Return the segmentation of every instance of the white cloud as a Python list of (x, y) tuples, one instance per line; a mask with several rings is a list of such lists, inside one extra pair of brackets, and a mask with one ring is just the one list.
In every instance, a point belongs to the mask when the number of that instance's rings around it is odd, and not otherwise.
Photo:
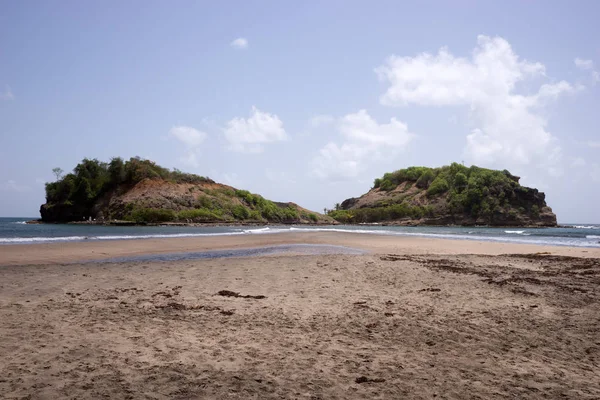
[(206, 132), (199, 131), (191, 127), (183, 126), (175, 126), (169, 130), (169, 135), (175, 138), (181, 142), (188, 147), (193, 148), (197, 148), (203, 143), (207, 136)]
[(586, 165), (586, 160), (580, 157), (577, 157), (572, 160), (571, 166), (575, 168), (580, 167), (582, 167)]
[(247, 49), (248, 47), (248, 41), (246, 38), (240, 37), (241, 38), (237, 38), (230, 43), (231, 46), (237, 49)]
[(318, 115), (311, 117), (309, 121), (310, 125), (315, 128), (318, 127), (331, 124), (335, 121), (334, 117), (330, 115)]
[(590, 173), (592, 180), (596, 182), (600, 182), (600, 165), (596, 163), (595, 162), (592, 166)]
[(279, 184), (295, 184), (296, 182), (295, 180), (290, 177), (289, 176), (286, 172), (279, 170), (275, 170), (268, 168), (265, 171), (265, 175), (268, 180)]
[(391, 56), (376, 72), (382, 80), (390, 84), (380, 100), (382, 104), (390, 106), (405, 106), (411, 104), (425, 106), (468, 106), (470, 122), (475, 127), (466, 137), (465, 157), (476, 163), (505, 168), (526, 165), (534, 165), (547, 170), (551, 168), (554, 175), (560, 174), (561, 150), (557, 140), (546, 128), (547, 124), (543, 109), (549, 102), (566, 93), (573, 93), (580, 89), (565, 81), (543, 84), (533, 94), (522, 94), (517, 91), (517, 84), (535, 79), (547, 79), (545, 65), (520, 59), (507, 41), (499, 37), (478, 36), (478, 43), (470, 58), (456, 57), (443, 47), (436, 55), (425, 53), (412, 57)]
[(0, 191), (11, 192), (26, 192), (31, 190), (30, 186), (22, 185), (18, 184), (15, 180), (9, 180), (5, 182), (0, 182)]
[(588, 70), (593, 68), (593, 61), (579, 58), (575, 58), (574, 61), (575, 64), (577, 68), (584, 70)]
[(587, 144), (589, 147), (594, 148), (600, 148), (600, 141), (588, 141)]
[(14, 96), (10, 88), (11, 87), (6, 86), (4, 91), (2, 92), (0, 92), (0, 100), (7, 100), (7, 101), (15, 99), (14, 98)]
[(194, 167), (198, 167), (199, 165), (197, 154), (200, 147), (207, 137), (206, 133), (187, 126), (174, 126), (169, 131), (169, 136), (174, 138), (184, 145), (186, 149), (186, 153), (180, 160), (185, 164)]
[(261, 153), (264, 149), (264, 145), (269, 143), (286, 140), (288, 136), (283, 127), (283, 124), (277, 115), (264, 112), (253, 106), (250, 117), (246, 119), (238, 117), (234, 118), (227, 123), (224, 129), (224, 135), (229, 144), (229, 149), (233, 151), (249, 153)]
[(198, 154), (195, 151), (187, 150), (184, 155), (180, 157), (180, 161), (185, 165), (196, 168), (200, 165), (198, 158)]
[(591, 70), (592, 82), (595, 86), (596, 83), (600, 82), (600, 73), (594, 69), (594, 64), (592, 60), (581, 59), (579, 58), (575, 58), (574, 62), (577, 67), (578, 68), (582, 70)]
[(221, 179), (222, 183), (235, 187), (240, 187), (242, 183), (242, 182), (238, 174), (234, 173), (223, 173)]
[(364, 110), (360, 110), (356, 113), (347, 115), (339, 119), (336, 124), (337, 130), (344, 141), (340, 144), (331, 142), (322, 147), (312, 162), (313, 172), (316, 176), (322, 179), (340, 180), (354, 178), (364, 171), (369, 162), (376, 160), (385, 155), (391, 155), (405, 148), (413, 139), (415, 135), (409, 132), (406, 124), (394, 118), (387, 124), (379, 124)]

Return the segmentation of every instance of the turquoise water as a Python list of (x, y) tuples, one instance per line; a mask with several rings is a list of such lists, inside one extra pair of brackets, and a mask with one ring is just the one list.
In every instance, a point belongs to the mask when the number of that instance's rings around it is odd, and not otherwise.
[(295, 232), (317, 232), (328, 231), (399, 236), (411, 236), (448, 239), (477, 240), (545, 245), (588, 247), (600, 247), (600, 224), (568, 224), (559, 228), (500, 228), (478, 227), (396, 227), (372, 225), (309, 226), (270, 226), (258, 227), (238, 226), (216, 227), (167, 227), (130, 226), (124, 227), (110, 226), (47, 224), (31, 225), (24, 222), (32, 218), (0, 218), (0, 245), (97, 240), (137, 240), (155, 238), (198, 237), (240, 235), (258, 235)]

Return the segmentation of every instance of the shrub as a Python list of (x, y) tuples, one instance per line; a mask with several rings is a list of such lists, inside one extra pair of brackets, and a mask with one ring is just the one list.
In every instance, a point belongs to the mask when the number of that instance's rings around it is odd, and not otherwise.
[(176, 216), (174, 211), (169, 209), (143, 208), (139, 208), (132, 211), (129, 218), (138, 223), (153, 223), (170, 222), (175, 220)]
[(196, 205), (195, 203), (196, 208), (213, 208), (214, 205), (211, 199), (207, 196), (203, 195), (199, 195), (197, 198)]
[(397, 186), (393, 184), (390, 180), (386, 179), (383, 179), (380, 183), (380, 188), (381, 190), (390, 191), (396, 188)]
[(329, 210), (328, 215), (337, 221), (338, 221), (342, 223), (349, 223), (353, 222), (353, 215), (351, 211), (345, 210)]
[(464, 173), (460, 172), (458, 172), (454, 177), (454, 185), (457, 189), (461, 189), (465, 187), (466, 186), (468, 182), (468, 178), (467, 177)]
[(250, 212), (247, 207), (245, 207), (241, 205), (238, 205), (233, 208), (232, 213), (235, 218), (241, 220), (245, 220), (249, 218), (250, 216)]
[(423, 172), (419, 178), (417, 179), (416, 184), (417, 187), (425, 189), (429, 187), (429, 185), (433, 182), (434, 178), (434, 174), (432, 170), (431, 169), (427, 169), (427, 170)]
[(268, 220), (277, 220), (279, 215), (279, 209), (274, 203), (270, 202), (266, 202), (260, 210), (262, 217)]
[(288, 222), (294, 221), (299, 219), (299, 215), (297, 210), (294, 208), (290, 206), (289, 206), (282, 209), (282, 220)]
[(255, 221), (262, 221), (263, 219), (259, 211), (257, 210), (252, 210), (254, 211), (250, 211), (250, 214), (248, 219)]
[(427, 191), (427, 195), (429, 196), (433, 196), (439, 194), (444, 193), (449, 190), (449, 186), (446, 180), (442, 178), (438, 177), (432, 182)]
[(181, 221), (186, 221), (190, 220), (193, 222), (203, 222), (220, 220), (224, 219), (215, 212), (207, 209), (192, 209), (190, 210), (183, 210), (177, 213), (177, 219)]

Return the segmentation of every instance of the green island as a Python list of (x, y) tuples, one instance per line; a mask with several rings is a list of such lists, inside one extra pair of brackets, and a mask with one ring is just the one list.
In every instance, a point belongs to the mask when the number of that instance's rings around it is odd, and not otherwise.
[(46, 203), (40, 207), (41, 222), (79, 222), (147, 224), (179, 223), (250, 224), (272, 223), (295, 224), (347, 224), (376, 223), (406, 225), (427, 225), (556, 226), (556, 216), (546, 204), (544, 192), (519, 185), (519, 178), (508, 171), (491, 170), (475, 166), (467, 167), (457, 163), (437, 168), (417, 166), (395, 171), (375, 180), (372, 189), (358, 198), (351, 198), (339, 203), (325, 215), (305, 209), (294, 203), (273, 202), (259, 195), (218, 183), (209, 178), (162, 167), (152, 161), (135, 157), (126, 161), (116, 156), (107, 162), (84, 158), (72, 172), (64, 175), (60, 169), (53, 169), (58, 180), (46, 184)]
[(328, 215), (342, 223), (382, 223), (404, 225), (460, 225), (467, 226), (478, 225), (501, 226), (557, 226), (556, 216), (545, 202), (545, 194), (535, 189), (519, 185), (519, 177), (513, 175), (507, 170), (501, 171), (482, 168), (475, 166), (467, 167), (456, 162), (450, 165), (437, 168), (415, 166), (385, 174), (380, 178), (375, 179), (372, 189), (358, 198), (351, 198), (337, 204), (334, 210), (328, 211)]
[(116, 156), (108, 162), (102, 162), (95, 159), (83, 159), (71, 173), (64, 175), (60, 168), (54, 168), (57, 180), (46, 184), (46, 203), (40, 207), (41, 221), (62, 223), (79, 221), (83, 222), (148, 224), (167, 223), (283, 223), (331, 224), (335, 222), (331, 217), (307, 210), (293, 203), (281, 203), (268, 200), (259, 195), (218, 183), (208, 178), (162, 167), (152, 161), (135, 157), (126, 161)]

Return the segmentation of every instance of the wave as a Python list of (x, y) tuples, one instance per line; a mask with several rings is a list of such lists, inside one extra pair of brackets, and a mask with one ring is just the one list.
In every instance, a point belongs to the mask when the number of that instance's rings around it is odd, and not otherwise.
[(88, 237), (82, 236), (71, 236), (67, 237), (28, 237), (6, 238), (0, 238), (0, 243), (39, 243), (52, 242), (75, 241), (80, 241), (88, 239)]
[(571, 225), (569, 226), (565, 226), (567, 227), (577, 229), (600, 229), (600, 226), (586, 225)]
[(27, 221), (15, 221), (17, 222), (12, 222), (12, 224), (25, 225), (27, 224)]
[(251, 234), (262, 233), (267, 232), (272, 230), (268, 227), (264, 227), (266, 228), (261, 228), (253, 229), (243, 230), (244, 233)]
[(290, 231), (287, 229), (272, 229), (267, 227), (265, 228), (249, 229), (245, 230), (237, 229), (231, 232), (205, 233), (190, 233), (168, 234), (129, 235), (114, 235), (92, 236), (73, 236), (51, 237), (27, 237), (5, 238), (0, 238), (0, 244), (17, 243), (40, 243), (63, 242), (95, 240), (123, 240), (146, 239), (173, 238), (200, 237), (225, 236), (252, 234), (281, 233)]
[(252, 229), (235, 229), (224, 232), (200, 233), (187, 233), (132, 235), (81, 236), (45, 237), (30, 237), (0, 238), (0, 244), (13, 244), (67, 242), (95, 240), (123, 240), (196, 237), (233, 236), (252, 234), (272, 234), (298, 232), (338, 232), (350, 234), (371, 234), (404, 237), (417, 237), (447, 239), (484, 241), (489, 242), (501, 242), (546, 245), (572, 246), (581, 247), (600, 247), (595, 239), (600, 239), (598, 235), (589, 235), (585, 238), (589, 240), (554, 236), (549, 236), (542, 240), (539, 236), (528, 237), (531, 233), (523, 231), (504, 231), (505, 233), (514, 234), (519, 236), (501, 235), (487, 236), (475, 233), (475, 231), (469, 231), (462, 233), (411, 232), (388, 229), (358, 229), (323, 227), (264, 227)]
[(551, 237), (555, 240), (550, 239), (526, 238), (523, 236), (531, 236), (531, 233), (527, 233), (519, 234), (521, 237), (499, 236), (490, 236), (474, 235), (469, 233), (465, 234), (441, 233), (409, 232), (386, 230), (351, 229), (335, 228), (301, 228), (291, 227), (290, 230), (297, 231), (340, 232), (347, 233), (370, 234), (374, 234), (390, 236), (400, 236), (417, 237), (462, 240), (493, 242), (500, 242), (522, 244), (529, 244), (549, 246), (593, 247), (600, 247), (596, 242), (579, 240), (570, 240), (564, 237)]

